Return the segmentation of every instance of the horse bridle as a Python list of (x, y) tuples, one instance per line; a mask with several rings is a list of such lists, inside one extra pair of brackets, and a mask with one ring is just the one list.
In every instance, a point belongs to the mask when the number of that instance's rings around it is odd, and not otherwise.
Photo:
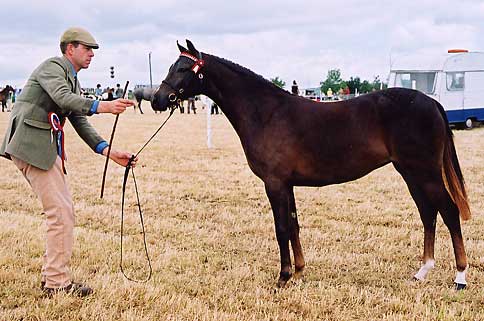
[[(191, 54), (187, 52), (182, 52), (179, 57), (185, 57), (193, 61), (194, 63), (190, 69), (194, 72), (194, 76), (198, 74), (198, 78), (200, 79), (200, 83), (202, 83), (204, 76), (200, 71), (205, 66), (205, 62), (202, 58), (202, 54), (200, 52), (198, 58)], [(171, 84), (167, 80), (163, 80), (162, 83), (169, 87), (173, 91), (168, 95), (168, 99), (172, 105), (178, 104), (180, 96), (185, 92), (183, 86), (185, 83), (185, 79), (183, 79), (181, 88), (177, 89)], [(159, 87), (154, 94), (154, 95), (158, 94), (160, 87)]]

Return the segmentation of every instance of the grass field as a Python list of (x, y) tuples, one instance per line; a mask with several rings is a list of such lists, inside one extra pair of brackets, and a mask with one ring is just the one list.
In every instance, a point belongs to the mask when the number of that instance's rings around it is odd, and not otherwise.
[[(301, 238), (307, 265), (304, 280), (290, 281), (286, 289), (274, 290), (279, 270), (279, 255), (270, 207), (261, 181), (251, 173), (236, 134), (224, 116), (212, 117), (214, 149), (206, 148), (206, 115), (201, 111), (198, 115), (175, 114), (151, 145), (140, 156), (139, 166), (135, 170), (140, 189), (154, 274), (152, 280), (144, 284), (129, 282), (119, 272), (120, 203), (123, 168), (110, 163), (104, 200), (99, 198), (104, 159), (90, 151), (68, 124), (67, 129), (68, 174), (77, 212), (76, 241), (71, 269), (76, 280), (87, 282), (96, 292), (85, 300), (59, 294), (51, 299), (43, 297), (39, 287), (44, 228), (40, 205), (24, 179), (12, 163), (1, 158), (0, 200), (0, 320), (336, 320), (484, 320), (484, 228), (484, 128), (454, 132), (456, 145), (467, 184), (473, 218), (462, 226), (469, 260), (468, 289), (460, 292), (454, 291), (455, 262), (449, 233), (439, 216), (437, 229), (436, 267), (421, 284), (409, 280), (419, 268), (423, 245), (423, 228), (415, 206), (402, 179), (391, 166), (386, 166), (357, 181), (320, 188), (297, 187), (295, 191), (301, 227)], [(145, 104), (146, 115), (136, 114), (131, 110), (120, 117), (114, 147), (136, 152), (168, 114), (153, 114)], [(147, 271), (132, 186), (130, 181), (125, 246), (126, 269), (131, 276), (144, 279)], [(89, 119), (107, 140), (114, 120), (113, 115), (97, 115)], [(0, 131), (2, 138), (10, 114), (0, 113)]]

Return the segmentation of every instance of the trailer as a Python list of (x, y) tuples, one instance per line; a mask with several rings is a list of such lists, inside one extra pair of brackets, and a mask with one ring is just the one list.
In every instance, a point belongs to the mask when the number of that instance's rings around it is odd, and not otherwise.
[(392, 62), (390, 70), (389, 87), (399, 87), (415, 89), (420, 91), (440, 102), (446, 111), (449, 123), (467, 128), (472, 128), (478, 123), (484, 121), (484, 52), (468, 52), (467, 50), (453, 49), (446, 54), (433, 56), (401, 57)]

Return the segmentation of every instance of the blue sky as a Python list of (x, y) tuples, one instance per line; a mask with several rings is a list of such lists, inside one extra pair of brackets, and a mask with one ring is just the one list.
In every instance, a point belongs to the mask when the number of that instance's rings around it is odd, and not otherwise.
[[(139, 1), (19, 1), (2, 3), (2, 31), (0, 35), (0, 87), (9, 84), (21, 87), (35, 67), (48, 57), (60, 55), (58, 44), (62, 31), (72, 26), (84, 27), (92, 33), (100, 45), (89, 69), (81, 71), (79, 76), (83, 87), (92, 87), (99, 82), (105, 87), (128, 81), (132, 84), (149, 83), (148, 53), (152, 52), (153, 83), (159, 83), (178, 54), (176, 40), (190, 39), (200, 51), (223, 57), (238, 63), (267, 78), (281, 77), (288, 85), (295, 79), (301, 87), (317, 86), (325, 77), (329, 69), (340, 68), (344, 80), (354, 75), (371, 81), (376, 75), (385, 81), (389, 71), (391, 58), (410, 54), (418, 58), (419, 54), (441, 54), (451, 48), (464, 48), (474, 51), (484, 51), (484, 1), (458, 0), (356, 1), (284, 1), (208, 1), (200, 2), (180, 0)], [(115, 66), (115, 80), (109, 78), (109, 66)]]

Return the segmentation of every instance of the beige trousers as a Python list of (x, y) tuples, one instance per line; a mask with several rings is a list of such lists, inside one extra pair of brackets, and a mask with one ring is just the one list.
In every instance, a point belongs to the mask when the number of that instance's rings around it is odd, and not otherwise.
[(69, 265), (72, 253), (73, 241), (73, 230), (75, 222), (75, 218), (73, 204), (67, 181), (62, 169), (62, 161), (58, 156), (53, 167), (46, 171), (33, 166), (19, 159), (12, 156), (12, 160), (22, 173), (42, 203), (43, 209), (46, 219), (46, 246), (41, 273), (42, 281), (47, 283), (44, 285), (49, 288), (57, 288), (69, 285), (71, 281), (69, 270)]

